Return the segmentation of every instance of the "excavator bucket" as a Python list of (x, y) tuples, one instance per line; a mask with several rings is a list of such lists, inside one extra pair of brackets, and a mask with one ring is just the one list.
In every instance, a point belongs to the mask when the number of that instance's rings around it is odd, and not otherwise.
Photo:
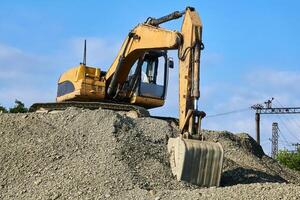
[(180, 137), (175, 138), (171, 138), (169, 139), (167, 148), (170, 155), (170, 161), (172, 173), (176, 176), (178, 181), (185, 181), (202, 187), (206, 187), (219, 186), (221, 177), (222, 170), (223, 156), (223, 149), (220, 143), (211, 142), (192, 139), (184, 139)]

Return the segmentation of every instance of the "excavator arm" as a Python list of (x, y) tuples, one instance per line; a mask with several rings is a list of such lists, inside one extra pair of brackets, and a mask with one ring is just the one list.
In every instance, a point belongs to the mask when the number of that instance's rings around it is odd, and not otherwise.
[(179, 126), (182, 133), (191, 133), (191, 135), (200, 134), (200, 123), (202, 118), (206, 116), (204, 112), (198, 112), (198, 100), (200, 96), (199, 82), (200, 72), (200, 55), (203, 48), (202, 37), (202, 23), (198, 14), (193, 10), (190, 9), (186, 12), (181, 31), (182, 36), (184, 41), (181, 45), (179, 49), (180, 54), (179, 55), (179, 106), (180, 110), (179, 117)]

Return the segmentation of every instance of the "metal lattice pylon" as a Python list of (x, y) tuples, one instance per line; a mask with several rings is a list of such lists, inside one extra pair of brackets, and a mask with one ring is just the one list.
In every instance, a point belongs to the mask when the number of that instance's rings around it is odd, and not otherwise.
[(274, 158), (275, 158), (278, 152), (278, 137), (279, 137), (278, 133), (279, 129), (278, 128), (278, 124), (277, 122), (273, 122), (272, 125), (272, 136), (271, 143), (272, 141), (271, 150), (271, 157)]

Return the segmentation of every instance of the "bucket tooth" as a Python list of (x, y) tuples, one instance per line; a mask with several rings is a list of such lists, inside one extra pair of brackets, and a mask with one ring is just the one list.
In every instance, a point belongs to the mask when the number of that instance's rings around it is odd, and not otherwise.
[(178, 181), (185, 181), (199, 186), (206, 187), (219, 186), (222, 172), (223, 158), (223, 149), (220, 143), (210, 142), (193, 139), (184, 139), (180, 137), (175, 138), (170, 138), (168, 142), (168, 151), (170, 155), (170, 161), (172, 173), (176, 176)]

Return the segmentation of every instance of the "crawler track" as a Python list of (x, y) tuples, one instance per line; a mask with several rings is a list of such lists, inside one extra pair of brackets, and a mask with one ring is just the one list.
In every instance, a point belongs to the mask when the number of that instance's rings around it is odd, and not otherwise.
[(47, 111), (64, 110), (70, 107), (75, 107), (88, 109), (93, 110), (101, 108), (102, 109), (107, 109), (117, 111), (135, 111), (138, 115), (140, 117), (149, 117), (150, 115), (148, 111), (144, 108), (139, 106), (124, 104), (111, 103), (103, 102), (78, 102), (70, 101), (70, 102), (50, 103), (36, 103), (31, 106), (29, 110), (30, 112), (43, 111)]

